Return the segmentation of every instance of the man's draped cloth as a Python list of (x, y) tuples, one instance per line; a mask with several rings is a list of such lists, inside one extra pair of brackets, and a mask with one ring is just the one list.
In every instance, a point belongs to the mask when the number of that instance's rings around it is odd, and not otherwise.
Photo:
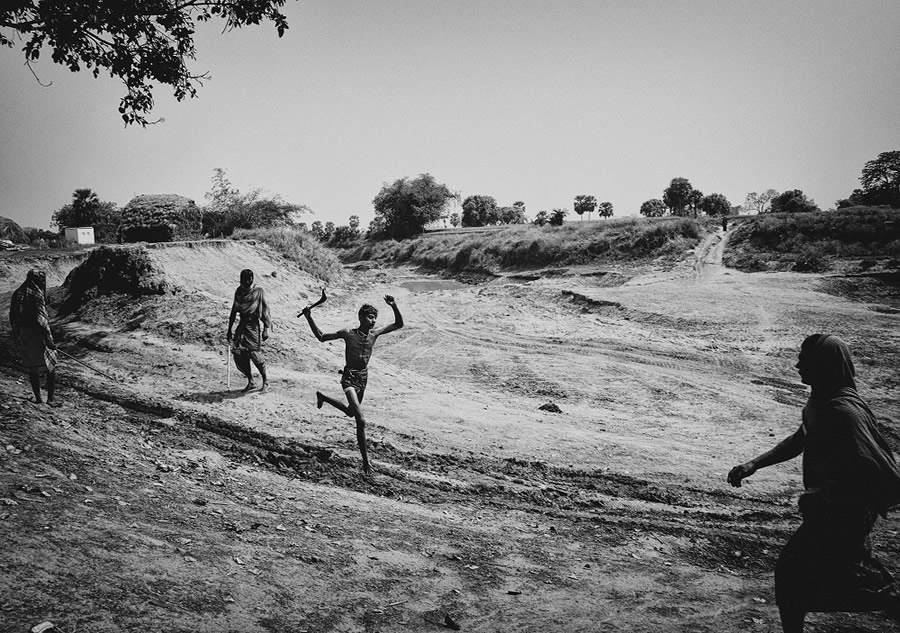
[(232, 309), (237, 311), (240, 315), (240, 321), (236, 328), (233, 343), (233, 348), (236, 352), (241, 351), (260, 352), (262, 345), (262, 322), (269, 323), (269, 307), (262, 288), (254, 284), (249, 289), (239, 286), (235, 291)]
[(29, 373), (51, 372), (55, 370), (58, 362), (57, 351), (47, 347), (47, 343), (53, 341), (46, 305), (44, 273), (31, 269), (22, 285), (14, 291), (11, 300), (9, 317), (13, 332), (20, 339), (23, 369)]
[(776, 602), (781, 606), (790, 606), (813, 612), (838, 611), (868, 611), (884, 609), (887, 597), (896, 592), (891, 575), (872, 555), (869, 535), (878, 514), (885, 515), (890, 507), (900, 501), (900, 470), (889, 447), (876, 427), (874, 415), (856, 391), (853, 366), (847, 346), (836, 337), (824, 336), (816, 342), (811, 363), (827, 374), (823, 386), (814, 385), (812, 394), (803, 412), (804, 449), (803, 458), (803, 478), (805, 490), (798, 503), (804, 522), (784, 547), (776, 567)]

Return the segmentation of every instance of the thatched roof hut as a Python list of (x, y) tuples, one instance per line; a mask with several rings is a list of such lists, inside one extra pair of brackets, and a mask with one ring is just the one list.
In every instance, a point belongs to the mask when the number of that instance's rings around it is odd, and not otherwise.
[(30, 240), (29, 239), (20, 225), (8, 218), (0, 216), (0, 239), (8, 240), (14, 243), (21, 244), (29, 244)]
[(174, 194), (145, 194), (134, 197), (124, 208), (119, 229), (119, 239), (123, 242), (164, 242), (191, 239), (201, 236), (201, 212), (193, 200)]

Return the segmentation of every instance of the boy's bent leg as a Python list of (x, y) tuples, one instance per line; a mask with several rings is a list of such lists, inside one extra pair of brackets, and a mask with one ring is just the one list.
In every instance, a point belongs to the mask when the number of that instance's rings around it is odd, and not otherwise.
[(323, 403), (328, 403), (348, 416), (353, 416), (353, 413), (348, 406), (318, 391), (316, 392), (317, 404), (317, 408), (321, 408)]

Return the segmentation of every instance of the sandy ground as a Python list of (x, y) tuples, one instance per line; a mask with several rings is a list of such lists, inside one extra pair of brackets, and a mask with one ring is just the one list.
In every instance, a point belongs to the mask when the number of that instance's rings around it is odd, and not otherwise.
[[(798, 524), (799, 460), (761, 471), (738, 490), (725, 484), (729, 468), (767, 449), (797, 427), (806, 392), (793, 367), (801, 338), (816, 331), (840, 334), (855, 352), (861, 388), (896, 448), (900, 415), (896, 368), (900, 359), (899, 299), (891, 293), (847, 299), (833, 291), (844, 277), (787, 273), (744, 274), (720, 266), (724, 237), (719, 231), (677, 264), (534, 271), (467, 286), (408, 269), (353, 265), (314, 314), (325, 332), (352, 325), (362, 301), (381, 307), (380, 326), (391, 320), (383, 295), (394, 294), (408, 326), (378, 340), (365, 401), (374, 477), (361, 474), (352, 421), (333, 409), (315, 407), (315, 390), (339, 397), (340, 343), (317, 343), (296, 313), (322, 289), (317, 281), (259, 245), (219, 241), (149, 248), (155, 265), (177, 289), (175, 294), (128, 302), (114, 298), (97, 301), (77, 319), (54, 323), (61, 348), (89, 366), (64, 358), (60, 370), (62, 409), (33, 404), (6, 328), (0, 340), (0, 518), (0, 631), (26, 631), (47, 620), (66, 633), (119, 631), (352, 632), (435, 631), (779, 631), (771, 570), (780, 547)], [(238, 372), (226, 369), (224, 336), (231, 296), (242, 268), (254, 269), (271, 302), (275, 324), (267, 352), (272, 391), (241, 394)], [(0, 257), (0, 309), (7, 312), (10, 293), (36, 263), (48, 270), (51, 287), (59, 287), (79, 256), (6, 255)], [(900, 631), (877, 614), (812, 614), (808, 631)], [(877, 525), (873, 541), (885, 565), (898, 570), (900, 522), (893, 516)]]

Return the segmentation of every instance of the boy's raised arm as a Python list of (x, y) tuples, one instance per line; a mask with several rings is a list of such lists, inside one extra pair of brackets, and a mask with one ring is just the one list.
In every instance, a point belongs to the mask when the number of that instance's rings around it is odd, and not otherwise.
[(343, 338), (341, 332), (329, 333), (323, 333), (313, 319), (312, 314), (311, 307), (307, 307), (302, 310), (300, 314), (306, 317), (312, 332), (318, 341), (323, 342)]
[(393, 296), (389, 295), (384, 295), (385, 302), (392, 308), (394, 315), (394, 323), (391, 324), (382, 329), (379, 334), (382, 334), (394, 331), (404, 327), (404, 321), (399, 309)]

